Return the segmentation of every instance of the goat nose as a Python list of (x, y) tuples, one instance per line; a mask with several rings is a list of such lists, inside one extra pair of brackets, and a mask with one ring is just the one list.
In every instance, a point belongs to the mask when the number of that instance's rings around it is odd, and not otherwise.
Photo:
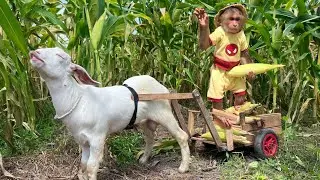
[(32, 56), (34, 52), (35, 51), (30, 51), (29, 53), (29, 57), (32, 58)]

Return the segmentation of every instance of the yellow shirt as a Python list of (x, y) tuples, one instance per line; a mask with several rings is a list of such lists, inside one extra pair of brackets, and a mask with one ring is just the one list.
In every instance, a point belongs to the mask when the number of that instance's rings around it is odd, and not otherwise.
[(249, 47), (248, 46), (244, 32), (242, 30), (238, 33), (234, 34), (225, 32), (221, 26), (219, 26), (214, 32), (209, 35), (210, 41), (211, 39), (212, 45), (216, 45), (215, 49), (214, 56), (225, 61), (230, 62), (236, 62), (240, 60), (241, 51), (245, 50)]

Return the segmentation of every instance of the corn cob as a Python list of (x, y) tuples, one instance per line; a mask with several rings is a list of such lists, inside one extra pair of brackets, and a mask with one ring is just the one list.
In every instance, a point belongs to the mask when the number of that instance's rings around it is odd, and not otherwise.
[(233, 107), (235, 106), (232, 106), (228, 108), (223, 111), (234, 114), (239, 115), (239, 112)]
[[(246, 139), (247, 138), (243, 136), (233, 135), (233, 141), (237, 143), (246, 144), (252, 143)], [(222, 131), (218, 131), (218, 134), (222, 142), (226, 142), (226, 133)], [(213, 139), (210, 132), (208, 132), (206, 133), (201, 135), (201, 137), (207, 140), (208, 140), (212, 141)]]
[[(245, 119), (245, 123), (248, 123), (249, 124), (255, 121), (259, 121), (262, 119), (260, 117), (254, 116), (246, 116)], [(235, 124), (240, 124), (240, 118), (238, 118), (235, 122)]]
[[(248, 132), (236, 127), (232, 127), (232, 133), (235, 135), (240, 135), (238, 136), (247, 135), (253, 135), (252, 133)], [(218, 133), (219, 132), (225, 132), (225, 129), (224, 129), (217, 125), (215, 125), (215, 127)], [(203, 129), (201, 128), (196, 128), (194, 131), (199, 134), (201, 134), (201, 133)]]
[(256, 107), (260, 105), (258, 104), (253, 104), (250, 102), (246, 102), (246, 103), (240, 106), (241, 107), (237, 109), (233, 106), (226, 109), (225, 108), (225, 112), (232, 113), (236, 115), (238, 115), (242, 112), (249, 110), (251, 110)]
[(230, 76), (235, 77), (242, 77), (248, 75), (249, 72), (253, 72), (255, 74), (260, 74), (265, 72), (276, 68), (277, 68), (285, 66), (281, 64), (271, 64), (257, 63), (253, 63), (251, 64), (246, 64), (237, 66), (233, 68), (228, 72), (226, 73)]
[(259, 121), (262, 119), (260, 117), (252, 116), (247, 116), (249, 117), (245, 117), (245, 123), (251, 123), (255, 121)]
[[(236, 128), (232, 127), (231, 129), (233, 134), (236, 135), (240, 135), (238, 136), (245, 135), (252, 135), (252, 134), (246, 131)], [(215, 127), (218, 132), (222, 132), (224, 133), (225, 131), (226, 130), (217, 125), (215, 125)]]

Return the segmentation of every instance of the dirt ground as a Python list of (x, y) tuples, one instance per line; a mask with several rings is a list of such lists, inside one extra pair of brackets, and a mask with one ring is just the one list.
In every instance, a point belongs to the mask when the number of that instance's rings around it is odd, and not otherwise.
[[(219, 175), (219, 164), (225, 157), (225, 152), (218, 152), (214, 146), (208, 147), (197, 141), (195, 152), (192, 152), (190, 168), (189, 172), (181, 174), (177, 171), (181, 160), (181, 156), (180, 151), (159, 154), (150, 159), (149, 165), (143, 166), (137, 163), (124, 169), (117, 166), (115, 160), (106, 153), (104, 162), (100, 166), (98, 177), (99, 180), (109, 180), (135, 179), (140, 180), (144, 179), (161, 180), (207, 180), (222, 179)], [(52, 151), (43, 151), (42, 153), (30, 156), (26, 156), (6, 158), (3, 159), (4, 168), (16, 178), (9, 178), (4, 176), (0, 170), (0, 179), (16, 179), (39, 180), (44, 180), (51, 179), (55, 180), (72, 179), (78, 179), (77, 174), (80, 162), (80, 158), (76, 144), (70, 144), (69, 150), (56, 152)], [(156, 133), (157, 140), (163, 138), (170, 136), (163, 128), (159, 128)], [(198, 124), (195, 126), (203, 126), (203, 123), (197, 120)], [(183, 112), (183, 113), (186, 118), (186, 112)]]
[[(117, 166), (115, 162), (112, 158), (106, 157), (104, 162), (100, 166), (98, 175), (98, 179), (104, 180), (106, 179), (110, 180), (121, 179), (134, 179), (171, 180), (178, 180), (182, 179), (195, 180), (200, 180), (219, 179), (219, 174), (217, 165), (216, 156), (219, 156), (217, 151), (214, 147), (209, 149), (200, 144), (201, 145), (197, 145), (197, 151), (192, 154), (191, 158), (190, 171), (182, 174), (177, 171), (181, 160), (180, 151), (160, 154), (153, 157), (147, 165), (143, 166), (138, 163), (124, 169)], [(68, 179), (78, 179), (77, 174), (80, 161), (80, 158), (77, 153), (69, 154), (67, 153), (63, 154), (59, 154), (52, 152), (43, 152), (37, 155), (6, 158), (3, 159), (4, 168), (16, 178), (10, 178), (6, 177), (2, 174), (0, 174), (0, 179), (15, 179), (42, 180), (53, 179), (57, 180)]]

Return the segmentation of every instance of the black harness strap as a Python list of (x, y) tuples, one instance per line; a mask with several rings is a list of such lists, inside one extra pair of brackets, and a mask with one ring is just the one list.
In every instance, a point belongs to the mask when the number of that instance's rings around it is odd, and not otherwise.
[(123, 86), (127, 87), (131, 92), (133, 96), (134, 100), (133, 98), (134, 102), (135, 108), (131, 119), (130, 122), (126, 128), (127, 129), (131, 129), (135, 126), (134, 125), (136, 119), (138, 104), (139, 99), (138, 95), (134, 89), (126, 84), (123, 84)]

